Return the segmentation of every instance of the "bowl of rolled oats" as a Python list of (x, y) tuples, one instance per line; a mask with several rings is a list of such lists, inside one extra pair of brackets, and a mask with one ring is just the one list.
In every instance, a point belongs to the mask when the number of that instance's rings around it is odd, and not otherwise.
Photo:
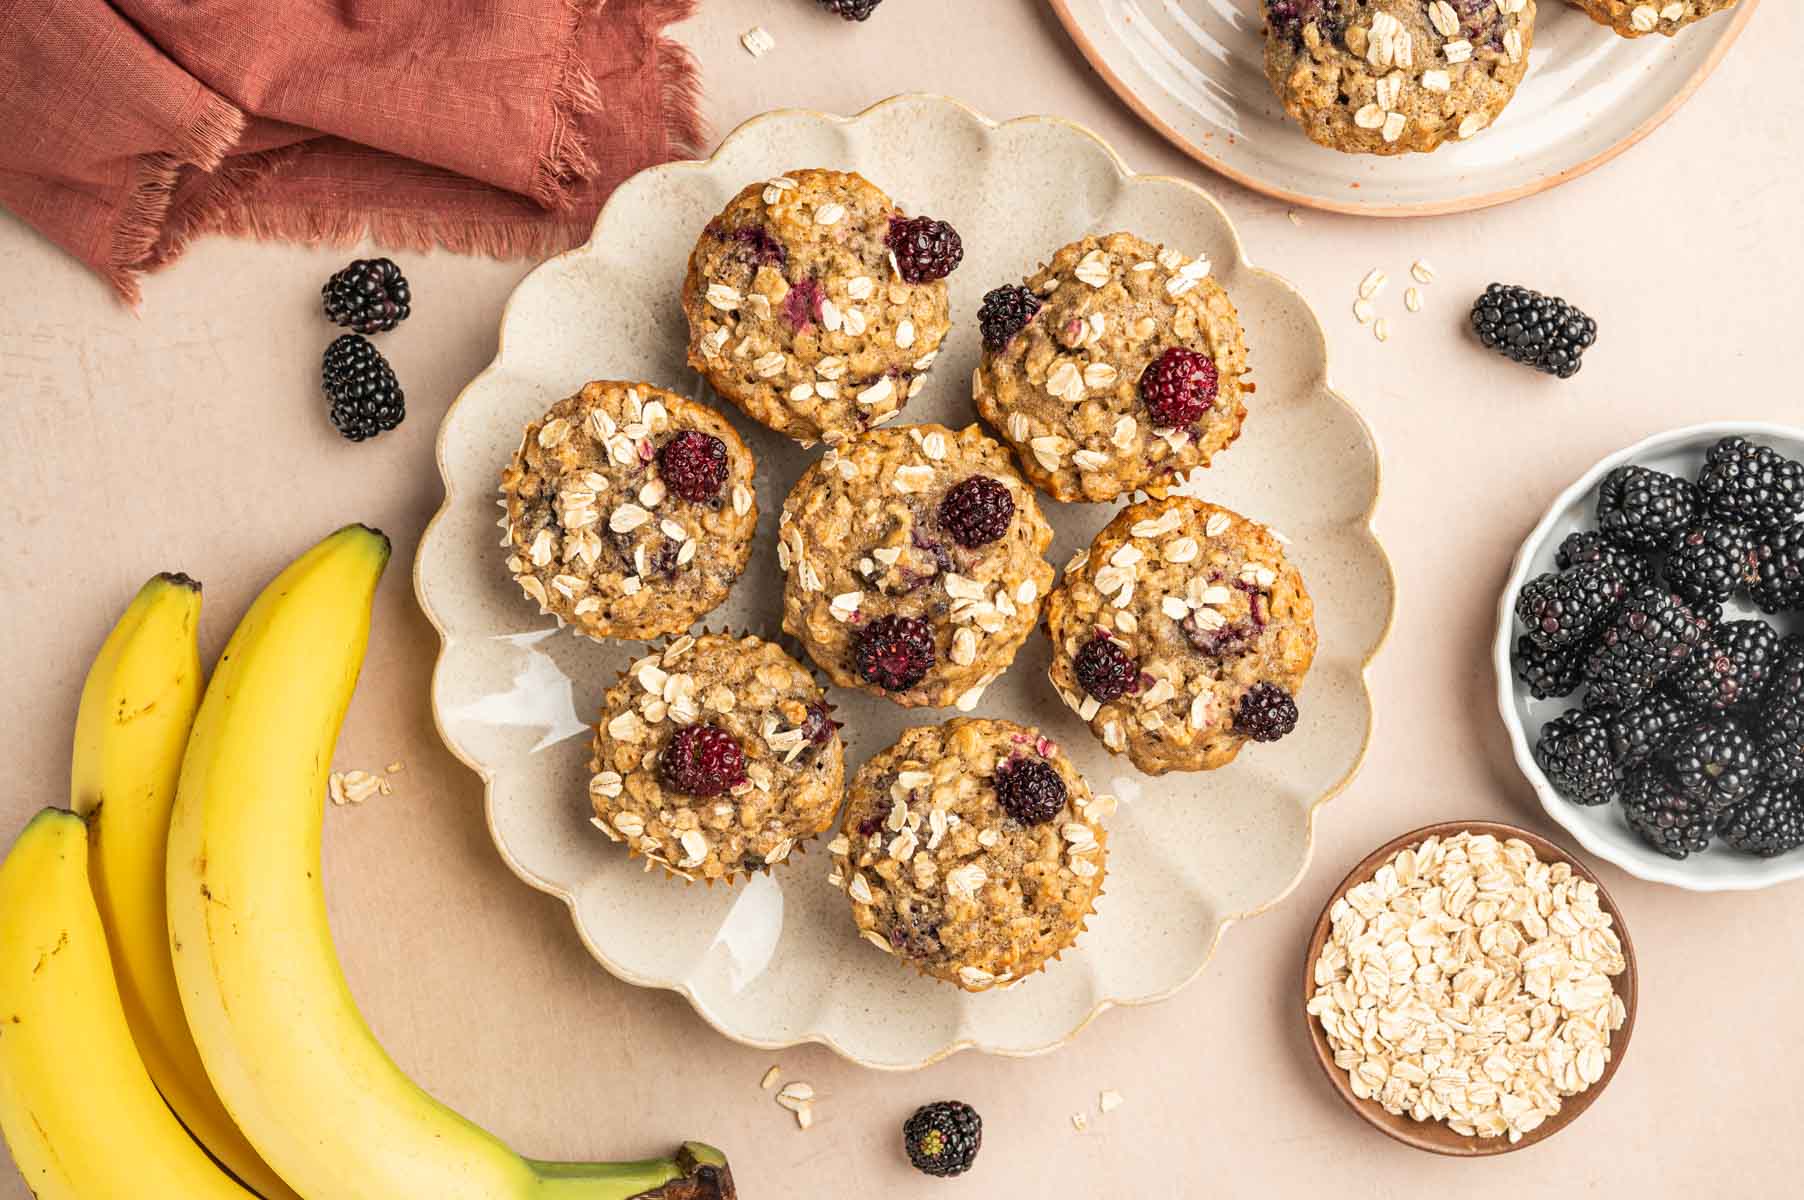
[(1634, 951), (1619, 909), (1595, 876), (1569, 853), (1532, 832), (1495, 822), (1440, 823), (1404, 835), (1375, 850), (1344, 878), (1318, 920), (1304, 963), (1304, 1007), (1318, 1061), (1334, 1089), (1362, 1119), (1398, 1141), (1443, 1156), (1482, 1157), (1509, 1152), (1542, 1142), (1580, 1117), (1609, 1085), (1627, 1049), (1634, 1023), (1638, 979)]

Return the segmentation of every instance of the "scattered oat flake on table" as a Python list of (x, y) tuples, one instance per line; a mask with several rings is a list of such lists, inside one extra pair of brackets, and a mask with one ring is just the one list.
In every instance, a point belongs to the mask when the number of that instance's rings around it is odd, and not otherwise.
[(1382, 291), (1388, 282), (1388, 275), (1380, 268), (1373, 268), (1362, 280), (1358, 287), (1358, 294), (1360, 298), (1370, 300), (1375, 299)]
[(385, 773), (391, 775), (401, 773), (405, 768), (404, 762), (397, 760), (388, 764), (385, 768)]
[(333, 772), (328, 779), (328, 795), (333, 804), (339, 806), (360, 804), (376, 794), (387, 795), (392, 794), (392, 785), (384, 778), (363, 770), (352, 770), (343, 773)]
[(759, 1085), (762, 1090), (770, 1090), (781, 1078), (782, 1073), (780, 1067), (773, 1065), (764, 1074)]
[(1303, 223), (1301, 215), (1296, 209), (1287, 210), (1287, 217), (1293, 225), (1300, 227)]
[(1405, 308), (1412, 313), (1420, 312), (1423, 306), (1421, 293), (1418, 287), (1410, 287), (1405, 294)]
[(1387, 319), (1381, 317), (1376, 320), (1373, 326), (1373, 332), (1376, 339), (1381, 342), (1388, 341), (1389, 335), (1389, 324)]
[(1105, 1114), (1110, 1113), (1122, 1105), (1124, 1098), (1120, 1092), (1113, 1089), (1102, 1091), (1099, 1096), (1098, 1105), (1101, 1112)]
[(1425, 260), (1418, 259), (1412, 264), (1410, 271), (1412, 278), (1422, 284), (1429, 284), (1435, 281), (1436, 274), (1431, 264)]
[(1089, 1124), (1088, 1118), (1086, 1114), (1082, 1112), (1075, 1112), (1071, 1114), (1070, 1121), (1075, 1131), (1082, 1133), (1087, 1131)]
[(761, 57), (776, 46), (775, 38), (763, 26), (755, 26), (741, 35), (740, 41), (747, 52), (755, 58)]

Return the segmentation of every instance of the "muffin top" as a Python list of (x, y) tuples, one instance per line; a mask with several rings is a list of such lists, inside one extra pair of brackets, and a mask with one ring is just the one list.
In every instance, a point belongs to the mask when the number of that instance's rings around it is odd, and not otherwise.
[(1008, 664), (1031, 630), (1054, 573), (1043, 555), (1053, 535), (1030, 489), (1015, 474), (1006, 451), (974, 425), (958, 432), (934, 424), (870, 431), (828, 452), (801, 477), (785, 503), (779, 523), (779, 561), (785, 572), (784, 625), (834, 683), (882, 695), (907, 707), (957, 704), (967, 711)]
[(828, 828), (839, 808), (844, 785), (844, 748), (824, 695), (811, 674), (774, 644), (752, 636), (708, 634), (676, 638), (667, 648), (637, 660), (605, 696), (594, 739), (589, 792), (599, 830), (685, 879), (730, 880), (783, 863), (797, 844)]
[(1317, 642), (1312, 601), (1276, 535), (1230, 510), (1183, 496), (1135, 504), (1118, 515), (1070, 565), (1048, 601), (1045, 626), (1054, 646), (1050, 677), (1061, 696), (1113, 753), (1126, 753), (1139, 769), (1155, 775), (1169, 771), (1213, 769), (1233, 760), (1247, 740), (1271, 741), (1290, 733), (1298, 717), (1294, 697), (1313, 659)]
[(1237, 314), (1225, 291), (1209, 276), (1210, 265), (1122, 232), (1069, 244), (1019, 287), (998, 288), (985, 297), (982, 316), (984, 350), (973, 388), (982, 418), (1014, 447), (1028, 479), (1058, 500), (1109, 501), (1141, 489), (1160, 495), (1237, 438), (1246, 415), (1246, 346)]
[(749, 558), (757, 513), (753, 490), (755, 459), (730, 425), (714, 411), (647, 383), (592, 382), (529, 425), (512, 460), (502, 473), (506, 565), (525, 595), (587, 636), (649, 638), (680, 631), (725, 600)]
[(1571, 0), (1575, 5), (1596, 21), (1610, 27), (1621, 36), (1633, 38), (1655, 33), (1671, 37), (1690, 24), (1733, 7), (1738, 0)]
[(976, 992), (1009, 983), (1037, 970), (1076, 940), (1102, 888), (1106, 851), (1105, 818), (1114, 811), (1114, 798), (1094, 795), (1059, 747), (1036, 730), (1001, 720), (960, 718), (942, 725), (912, 728), (857, 772), (840, 835), (829, 845), (834, 858), (833, 884), (846, 888), (857, 927), (866, 940), (928, 974)]
[(950, 325), (945, 273), (955, 266), (963, 248), (949, 226), (923, 218), (908, 218), (886, 194), (857, 174), (812, 168), (748, 186), (704, 229), (690, 260), (682, 298), (690, 327), (689, 361), (720, 392), (754, 419), (807, 445), (844, 439), (893, 417), (920, 388)]

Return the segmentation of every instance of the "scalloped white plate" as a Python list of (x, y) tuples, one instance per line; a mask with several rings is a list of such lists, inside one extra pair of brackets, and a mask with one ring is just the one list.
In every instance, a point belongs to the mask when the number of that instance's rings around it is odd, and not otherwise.
[(1701, 86), (1754, 15), (1758, 0), (1692, 25), (1677, 35), (1622, 39), (1559, 0), (1539, 0), (1530, 72), (1495, 127), (1469, 140), (1434, 152), (1389, 158), (1344, 154), (1315, 145), (1289, 120), (1264, 73), (1261, 0), (1049, 0), (1080, 52), (1123, 101), (1181, 151), (1247, 186), (1293, 204), (1360, 215), (1395, 217), (1465, 211), (1515, 200), (1575, 179), (1617, 156), (1651, 133)]
[[(848, 119), (807, 112), (774, 112), (740, 127), (709, 161), (651, 168), (619, 188), (585, 246), (541, 265), (517, 289), (503, 318), (500, 353), (447, 413), (438, 449), (448, 497), (423, 539), (415, 569), (419, 598), (445, 639), (432, 697), (445, 742), (488, 781), (488, 821), (504, 859), (525, 881), (566, 900), (583, 941), (607, 969), (633, 983), (677, 990), (728, 1037), (769, 1048), (816, 1040), (867, 1066), (910, 1069), (966, 1047), (1020, 1055), (1056, 1048), (1105, 1008), (1168, 997), (1202, 970), (1226, 925), (1267, 908), (1288, 893), (1310, 858), (1315, 809), (1346, 784), (1363, 758), (1373, 716), (1364, 674), (1389, 625), (1395, 584), (1368, 521), (1378, 488), (1378, 456), (1368, 429), (1328, 383), (1324, 333), (1296, 291), (1248, 264), (1226, 215), (1198, 188), (1176, 180), (1133, 176), (1095, 135), (1060, 120), (1034, 117), (998, 125), (947, 99), (905, 96)], [(950, 283), (956, 328), (909, 418), (962, 425), (974, 420), (968, 388), (978, 349), (974, 316), (984, 290), (1027, 273), (1056, 247), (1087, 232), (1125, 228), (1209, 257), (1244, 315), (1258, 389), (1244, 436), (1201, 480), (1199, 492), (1285, 530), (1317, 603), (1322, 648), (1301, 697), (1302, 725), (1282, 746), (1250, 748), (1233, 767), (1210, 775), (1146, 779), (1104, 753), (1046, 683), (1046, 644), (1036, 635), (977, 710), (1037, 724), (1062, 741), (1097, 786), (1124, 799), (1111, 836), (1108, 891), (1075, 951), (1015, 989), (976, 997), (917, 977), (858, 939), (820, 848), (734, 891), (644, 875), (588, 824), (586, 725), (605, 687), (641, 648), (581, 641), (526, 606), (503, 570), (495, 527), (497, 475), (526, 422), (591, 378), (640, 377), (703, 396), (703, 386), (684, 365), (685, 324), (677, 301), (688, 253), (700, 229), (744, 183), (811, 164), (858, 169), (909, 208), (953, 221), (968, 255)], [(781, 604), (773, 525), (783, 496), (812, 456), (722, 407), (758, 454), (760, 525), (749, 570), (711, 624), (775, 636)], [(956, 714), (905, 711), (867, 696), (836, 693), (854, 767), (905, 728)], [(1112, 515), (1108, 506), (1048, 506), (1059, 563)]]
[[(1586, 807), (1571, 803), (1557, 792), (1534, 759), (1532, 747), (1542, 725), (1573, 705), (1569, 699), (1535, 700), (1515, 681), (1511, 652), (1521, 629), (1514, 615), (1514, 597), (1529, 577), (1554, 570), (1558, 545), (1573, 530), (1595, 527), (1596, 488), (1610, 469), (1629, 463), (1695, 478), (1708, 448), (1723, 436), (1740, 435), (1804, 460), (1804, 428), (1767, 423), (1741, 421), (1701, 424), (1672, 430), (1643, 440), (1601, 460), (1557, 497), (1519, 549), (1499, 602), (1493, 657), (1499, 706), (1517, 764), (1534, 789), (1545, 811), (1591, 853), (1642, 879), (1695, 891), (1755, 890), (1804, 878), (1804, 851), (1767, 859), (1735, 853), (1720, 844), (1682, 861), (1671, 860), (1649, 846), (1629, 828), (1618, 805)], [(1795, 614), (1766, 617), (1739, 596), (1724, 607), (1728, 617), (1764, 617), (1783, 633), (1804, 632), (1804, 620)]]

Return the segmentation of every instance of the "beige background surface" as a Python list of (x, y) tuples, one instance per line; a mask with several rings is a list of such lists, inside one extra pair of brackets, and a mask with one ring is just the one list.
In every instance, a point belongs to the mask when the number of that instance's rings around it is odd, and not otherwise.
[[(1342, 1109), (1316, 1073), (1294, 997), (1302, 942), (1335, 880), (1373, 845), (1430, 819), (1487, 815), (1555, 833), (1512, 766), (1491, 702), (1487, 656), (1494, 601), (1514, 546), (1554, 493), (1602, 454), (1659, 429), (1710, 417), (1804, 421), (1797, 326), (1804, 309), (1796, 46), (1804, 42), (1804, 8), (1771, 2), (1699, 97), (1644, 145), (1590, 177), (1502, 210), (1405, 223), (1300, 215), (1209, 175), (1144, 130), (1090, 74), (1038, 0), (893, 0), (865, 27), (843, 27), (802, 0), (716, 0), (678, 33), (701, 57), (715, 131), (775, 105), (850, 111), (898, 90), (941, 90), (998, 117), (1045, 111), (1080, 120), (1108, 137), (1134, 168), (1197, 178), (1229, 208), (1255, 260), (1299, 284), (1329, 326), (1337, 381), (1377, 430), (1388, 474), (1378, 522), (1402, 581), (1397, 627), (1375, 670), (1380, 726), (1364, 774), (1324, 812), (1315, 865), (1286, 905), (1229, 935), (1205, 976), (1167, 1005), (1106, 1015), (1063, 1052), (1028, 1062), (962, 1056), (918, 1075), (874, 1075), (814, 1047), (775, 1054), (727, 1043), (675, 998), (618, 984), (588, 959), (558, 905), (512, 878), (487, 841), (478, 782), (437, 743), (426, 698), (437, 640), (415, 605), (404, 565), (441, 492), (431, 453), (439, 414), (492, 353), (500, 305), (527, 265), (407, 255), (417, 315), (383, 343), (408, 388), (408, 423), (371, 445), (343, 444), (323, 420), (317, 395), (317, 285), (347, 254), (209, 240), (148, 284), (142, 318), (29, 231), (0, 215), (0, 467), (4, 475), (0, 719), (15, 763), (0, 830), (66, 795), (68, 742), (82, 673), (108, 625), (145, 575), (182, 568), (205, 580), (212, 651), (258, 585), (317, 534), (356, 518), (395, 534), (398, 565), (383, 585), (371, 655), (338, 757), (344, 767), (406, 761), (393, 796), (327, 815), (331, 915), (357, 999), (397, 1061), (443, 1099), (537, 1157), (602, 1157), (655, 1152), (688, 1135), (728, 1148), (747, 1197), (986, 1195), (1086, 1197), (1471, 1195), (1795, 1195), (1804, 1161), (1793, 1079), (1803, 1074), (1804, 892), (1705, 897), (1643, 884), (1605, 868), (1643, 956), (1642, 1010), (1633, 1049), (1609, 1094), (1573, 1129), (1532, 1152), (1480, 1164), (1439, 1161), (1385, 1141)], [(1577, 381), (1551, 382), (1483, 355), (1459, 329), (1469, 298), (1495, 277), (1567, 295), (1599, 318), (1603, 336)], [(897, 1148), (899, 1122), (915, 1104), (949, 1095), (972, 1101), (988, 1122), (980, 1169), (950, 1185), (913, 1175)], [(1386, 294), (1394, 337), (1381, 346), (1349, 316), (1354, 284), (1374, 265), (1399, 278), (1418, 255), (1440, 268), (1423, 314), (1403, 315), (1398, 285)], [(823, 1094), (807, 1135), (756, 1084), (773, 1061)], [(754, 62), (735, 39), (757, 21), (778, 37), (778, 50)], [(1093, 1110), (1100, 1088), (1120, 1089), (1127, 1104), (1106, 1118)], [(0, 1199), (27, 1195), (9, 1173)]]

